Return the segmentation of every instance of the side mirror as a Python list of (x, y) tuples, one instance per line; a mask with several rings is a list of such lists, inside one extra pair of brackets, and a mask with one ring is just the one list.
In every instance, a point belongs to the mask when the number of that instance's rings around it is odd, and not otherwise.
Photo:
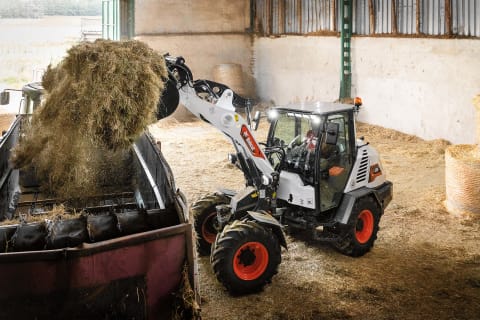
[(254, 116), (252, 120), (252, 121), (254, 125), (253, 129), (255, 132), (258, 128), (261, 116), (261, 112), (260, 111), (256, 111)]
[(329, 122), (327, 123), (326, 134), (326, 144), (331, 145), (336, 145), (338, 140), (339, 126), (339, 124), (334, 122)]
[(10, 101), (10, 92), (6, 91), (2, 91), (0, 94), (0, 105), (8, 105)]

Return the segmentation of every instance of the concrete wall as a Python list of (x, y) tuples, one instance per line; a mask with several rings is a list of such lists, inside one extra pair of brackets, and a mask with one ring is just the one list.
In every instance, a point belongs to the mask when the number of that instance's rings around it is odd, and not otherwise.
[(135, 28), (136, 34), (194, 33), (211, 32), (220, 32), (224, 33), (233, 32), (239, 32), (243, 33), (250, 23), (250, 14), (249, 1), (239, 0), (234, 1), (228, 0), (136, 0), (135, 5), (136, 16), (135, 23)]
[(136, 39), (142, 40), (149, 44), (152, 48), (161, 52), (168, 52), (172, 55), (181, 56), (185, 58), (187, 65), (191, 68), (194, 78), (214, 79), (212, 72), (214, 66), (222, 63), (237, 63), (242, 65), (244, 73), (244, 79), (252, 81), (251, 54), (251, 41), (250, 36), (234, 35), (158, 35), (156, 36), (137, 36)]
[(308, 100), (316, 100), (331, 101), (338, 98), (339, 88), (340, 67), (339, 54), (340, 48), (339, 39), (334, 37), (306, 37), (289, 36), (280, 38), (256, 38), (254, 44), (254, 75), (257, 85), (257, 93), (262, 100), (272, 101), (276, 104), (282, 105), (292, 102)]
[[(352, 51), (353, 79), (352, 94), (363, 97), (364, 105), (359, 120), (391, 128), (427, 139), (443, 138), (454, 143), (475, 143), (475, 127), (473, 97), (480, 92), (480, 40), (451, 39), (354, 38), (352, 42)], [(339, 62), (340, 42), (338, 37), (283, 37), (281, 38), (256, 38), (254, 45), (255, 68), (254, 73), (257, 83), (257, 93), (263, 99), (282, 104), (297, 100), (333, 100), (338, 99), (340, 70)]]
[(236, 63), (242, 65), (245, 86), (248, 93), (253, 94), (254, 88), (252, 62), (252, 36), (246, 31), (250, 26), (250, 10), (248, 1), (213, 0), (137, 0), (135, 4), (135, 27), (136, 39), (144, 41), (153, 48), (161, 52), (168, 52), (173, 55), (180, 55), (184, 57), (195, 78), (213, 79), (213, 69), (215, 65), (226, 63)]

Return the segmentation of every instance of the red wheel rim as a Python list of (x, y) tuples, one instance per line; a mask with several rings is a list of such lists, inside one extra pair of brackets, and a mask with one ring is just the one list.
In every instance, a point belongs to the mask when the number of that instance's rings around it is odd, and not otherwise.
[(246, 280), (254, 280), (259, 278), (265, 271), (267, 267), (269, 260), (269, 255), (267, 250), (264, 245), (258, 242), (247, 242), (240, 247), (234, 254), (233, 267), (234, 272), (239, 279)]
[(206, 217), (202, 224), (201, 231), (202, 229), (202, 237), (206, 242), (211, 244), (215, 241), (217, 232), (216, 231), (213, 227), (213, 219), (216, 215), (216, 211), (214, 211)]
[(361, 244), (368, 242), (371, 237), (373, 233), (374, 225), (374, 218), (372, 212), (369, 210), (365, 209), (359, 214), (357, 222), (356, 227), (355, 233), (357, 241)]

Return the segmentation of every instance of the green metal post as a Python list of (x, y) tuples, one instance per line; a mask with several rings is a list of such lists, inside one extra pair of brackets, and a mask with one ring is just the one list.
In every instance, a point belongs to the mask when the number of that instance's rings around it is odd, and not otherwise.
[(114, 8), (114, 12), (113, 23), (114, 33), (112, 39), (113, 40), (120, 40), (120, 0), (113, 0), (114, 4), (113, 3)]
[(339, 98), (342, 99), (351, 98), (351, 44), (352, 26), (352, 22), (353, 8), (351, 0), (340, 0), (340, 10), (341, 32), (341, 62), (340, 89)]
[(102, 0), (102, 36), (104, 39), (119, 40), (120, 38), (120, 7), (119, 0)]
[(129, 0), (128, 5), (128, 30), (128, 38), (130, 39), (134, 38), (135, 34), (135, 1), (133, 0)]

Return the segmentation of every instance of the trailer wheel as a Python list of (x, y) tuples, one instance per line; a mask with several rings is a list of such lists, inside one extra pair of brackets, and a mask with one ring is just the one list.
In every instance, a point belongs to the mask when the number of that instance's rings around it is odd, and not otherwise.
[(278, 266), (281, 261), (281, 252), (279, 241), (269, 228), (267, 229), (252, 221), (242, 221), (236, 220), (230, 225), (226, 226), (222, 233), (218, 235), (211, 256), (211, 263), (215, 274), (217, 278), (227, 289), (231, 294), (242, 294), (260, 291), (266, 283), (270, 283), (272, 278), (278, 271)]
[(215, 240), (217, 233), (217, 229), (215, 228), (216, 218), (216, 206), (229, 203), (229, 199), (225, 195), (218, 193), (210, 194), (203, 197), (192, 205), (192, 214), (194, 221), (194, 227), (197, 237), (197, 251), (199, 255), (204, 256), (209, 255), (211, 251), (211, 246)]
[(379, 229), (379, 223), (381, 214), (381, 210), (376, 202), (370, 197), (365, 197), (357, 200), (352, 211), (348, 224), (341, 233), (341, 240), (334, 244), (338, 250), (344, 254), (354, 257), (364, 256), (372, 248), (377, 237), (377, 233)]

